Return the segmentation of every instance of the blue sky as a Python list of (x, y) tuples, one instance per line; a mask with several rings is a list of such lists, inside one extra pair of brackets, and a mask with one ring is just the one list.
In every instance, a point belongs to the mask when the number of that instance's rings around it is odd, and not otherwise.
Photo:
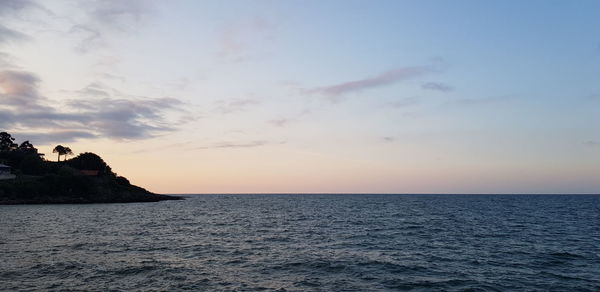
[(157, 192), (361, 192), (420, 193), (598, 193), (600, 166), (600, 4), (596, 1), (131, 1), (29, 1), (1, 0), (0, 5), (0, 127), (20, 140), (29, 139), (46, 153), (57, 143), (67, 144), (76, 152), (91, 151), (103, 155), (116, 171)]

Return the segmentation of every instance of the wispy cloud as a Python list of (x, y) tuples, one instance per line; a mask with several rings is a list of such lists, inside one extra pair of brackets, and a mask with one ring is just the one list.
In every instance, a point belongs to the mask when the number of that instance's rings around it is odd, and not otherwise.
[(409, 97), (411, 98), (406, 98), (399, 100), (391, 102), (386, 103), (383, 105), (384, 107), (397, 108), (403, 108), (411, 106), (416, 105), (419, 103), (419, 98), (413, 97)]
[(588, 140), (588, 141), (583, 142), (584, 145), (590, 147), (600, 147), (600, 142), (592, 140)]
[(0, 44), (17, 41), (27, 40), (29, 37), (23, 33), (20, 32), (16, 30), (9, 28), (6, 26), (0, 23)]
[(11, 13), (15, 13), (23, 9), (29, 7), (37, 5), (32, 1), (30, 0), (2, 0), (0, 3), (0, 15)]
[(74, 92), (75, 94), (80, 95), (88, 96), (103, 97), (108, 97), (111, 95), (110, 88), (100, 83), (96, 82), (92, 82), (83, 88)]
[(496, 103), (504, 101), (509, 98), (507, 97), (488, 97), (486, 98), (465, 98), (453, 100), (446, 103), (445, 104), (445, 105), (450, 106), (469, 106), (484, 105)]
[(74, 24), (70, 29), (69, 33), (79, 38), (80, 40), (75, 47), (78, 52), (82, 53), (86, 53), (94, 49), (106, 46), (106, 42), (102, 33), (97, 29), (87, 25), (78, 24)]
[(384, 72), (374, 76), (364, 78), (326, 86), (305, 89), (303, 93), (310, 94), (318, 94), (323, 95), (329, 98), (333, 101), (339, 101), (340, 97), (347, 94), (384, 86), (390, 85), (413, 78), (425, 75), (434, 71), (432, 67), (426, 66), (415, 66), (413, 67), (404, 67)]
[(252, 98), (233, 98), (235, 99), (224, 100), (218, 101), (215, 110), (220, 113), (226, 114), (243, 111), (249, 107), (259, 105), (260, 101), (256, 99)]
[[(152, 1), (134, 0), (124, 0), (112, 1), (108, 0), (88, 1), (74, 1), (70, 7), (69, 14), (62, 13), (56, 13), (47, 8), (53, 6), (45, 1), (17, 0), (0, 0), (0, 44), (30, 39), (36, 32), (25, 27), (39, 27), (43, 25), (43, 29), (71, 39), (74, 43), (75, 50), (84, 53), (109, 45), (107, 35), (113, 33), (131, 33), (137, 30), (142, 22), (153, 10)], [(39, 11), (43, 14), (35, 14)], [(51, 17), (39, 17), (42, 15)]]
[(443, 83), (435, 82), (429, 82), (422, 84), (422, 86), (421, 86), (423, 89), (436, 91), (447, 92), (453, 91), (455, 89), (451, 86)]
[(158, 147), (150, 147), (152, 148), (145, 147), (145, 148), (134, 151), (130, 152), (134, 154), (140, 153), (157, 152), (162, 152), (166, 150), (167, 149), (182, 149), (186, 146), (188, 146), (193, 143), (191, 142), (193, 141), (187, 141), (185, 142), (175, 143), (164, 145), (162, 145)]
[(152, 1), (136, 0), (120, 0), (118, 1), (95, 1), (91, 3), (82, 3), (82, 9), (86, 10), (92, 22), (104, 26), (108, 26), (117, 30), (126, 30), (133, 25), (141, 21), (142, 18), (152, 12)]
[(35, 9), (42, 11), (47, 14), (52, 14), (43, 6), (37, 2), (29, 0), (0, 0), (0, 46), (4, 43), (22, 41), (31, 39), (31, 37), (26, 33), (20, 30), (22, 28), (15, 28), (15, 24), (23, 21), (24, 19), (23, 14)]
[(13, 57), (9, 54), (2, 52), (0, 52), (0, 68), (4, 68), (6, 69), (13, 68), (15, 67), (13, 59)]
[(203, 145), (188, 148), (188, 150), (197, 150), (220, 149), (238, 149), (253, 148), (262, 147), (270, 145), (277, 145), (286, 144), (288, 141), (280, 141), (258, 140), (253, 140), (249, 141), (224, 141)]
[(278, 127), (285, 127), (292, 123), (297, 121), (301, 119), (305, 116), (311, 114), (311, 110), (306, 109), (302, 111), (295, 115), (291, 115), (287, 117), (283, 117), (275, 119), (270, 120), (266, 121), (273, 126)]
[(250, 148), (263, 146), (268, 144), (268, 141), (262, 140), (255, 140), (257, 141), (243, 142), (220, 142), (209, 145), (204, 146), (200, 146), (192, 148), (192, 149), (196, 150), (205, 149), (218, 149), (239, 148)]
[(65, 16), (71, 23), (71, 28), (67, 33), (79, 39), (75, 47), (80, 53), (87, 53), (96, 49), (108, 46), (107, 35), (113, 33), (131, 33), (136, 31), (146, 16), (151, 15), (153, 10), (151, 1), (133, 0), (106, 1), (79, 2), (79, 11), (82, 17), (76, 18)]
[(76, 130), (55, 130), (57, 131), (29, 132), (16, 132), (10, 133), (16, 137), (23, 141), (27, 140), (37, 144), (47, 144), (55, 142), (67, 143), (75, 141), (79, 139), (93, 139), (98, 138), (98, 136), (88, 131)]
[(104, 72), (99, 72), (95, 74), (100, 78), (104, 80), (109, 80), (116, 81), (121, 83), (125, 83), (127, 82), (127, 78), (113, 74), (108, 73)]
[(274, 126), (279, 127), (284, 127), (290, 123), (290, 120), (285, 118), (283, 118), (279, 119), (269, 120), (268, 123)]

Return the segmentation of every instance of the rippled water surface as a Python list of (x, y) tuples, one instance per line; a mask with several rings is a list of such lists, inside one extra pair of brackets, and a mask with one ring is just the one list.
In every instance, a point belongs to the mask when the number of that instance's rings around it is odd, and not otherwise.
[(197, 195), (182, 201), (130, 204), (0, 206), (0, 290), (90, 290), (105, 291), (116, 290), (269, 291), (396, 291), (400, 290), (449, 291), (600, 291), (600, 196), (350, 195)]

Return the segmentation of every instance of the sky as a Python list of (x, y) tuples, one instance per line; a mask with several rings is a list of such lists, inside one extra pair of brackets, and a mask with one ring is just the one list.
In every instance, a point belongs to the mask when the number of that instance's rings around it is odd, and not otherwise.
[(0, 130), (9, 132), (19, 142), (29, 140), (50, 160), (57, 160), (51, 149), (61, 143), (77, 153), (94, 152), (102, 156), (115, 172), (152, 191), (166, 193), (600, 193), (600, 1), (332, 1), (136, 1), (0, 0)]

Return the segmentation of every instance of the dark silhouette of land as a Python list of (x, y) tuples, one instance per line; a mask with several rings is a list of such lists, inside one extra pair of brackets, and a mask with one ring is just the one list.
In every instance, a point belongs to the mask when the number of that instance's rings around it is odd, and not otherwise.
[(131, 184), (128, 179), (113, 172), (100, 156), (87, 152), (70, 159), (65, 159), (69, 155), (73, 155), (71, 148), (59, 145), (55, 147), (53, 152), (65, 157), (62, 161), (47, 161), (29, 141), (18, 144), (14, 142), (14, 138), (6, 132), (0, 132), (0, 204), (36, 204), (59, 203), (114, 203), (137, 202), (155, 202), (165, 200), (178, 200), (184, 198), (180, 197), (156, 194)]

